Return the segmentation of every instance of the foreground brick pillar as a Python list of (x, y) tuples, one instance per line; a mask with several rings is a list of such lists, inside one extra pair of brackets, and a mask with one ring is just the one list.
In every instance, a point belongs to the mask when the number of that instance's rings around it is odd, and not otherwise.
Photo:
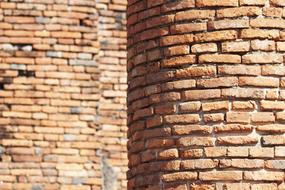
[(285, 149), (285, 102), (285, 69), (283, 56), (285, 51), (285, 20), (283, 20), (285, 2), (280, 0), (184, 0), (178, 1), (156, 0), (129, 0), (128, 15), (128, 73), (129, 89), (128, 94), (129, 158), (128, 189), (169, 190), (188, 190), (193, 189), (220, 190), (229, 189), (250, 190), (284, 189)]

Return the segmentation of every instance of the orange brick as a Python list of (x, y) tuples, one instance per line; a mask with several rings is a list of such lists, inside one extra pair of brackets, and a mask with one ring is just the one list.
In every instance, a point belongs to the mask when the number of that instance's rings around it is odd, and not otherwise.
[(216, 0), (199, 0), (196, 2), (196, 6), (200, 7), (213, 6), (238, 6), (238, 0), (231, 0), (223, 2)]
[(261, 9), (257, 7), (249, 6), (244, 6), (240, 7), (234, 8), (229, 8), (221, 9), (217, 10), (217, 16), (218, 18), (222, 18), (226, 17), (230, 18), (244, 16), (257, 16), (261, 14)]
[(175, 15), (175, 19), (176, 21), (187, 20), (204, 19), (213, 18), (215, 15), (215, 11), (213, 10), (186, 10), (188, 11), (177, 12)]
[(241, 63), (241, 57), (239, 55), (225, 54), (205, 54), (200, 56), (199, 57), (199, 63), (229, 63), (236, 64)]
[(203, 42), (216, 41), (220, 41), (233, 40), (237, 38), (237, 32), (234, 30), (220, 30), (222, 31), (218, 31), (203, 33), (199, 33), (194, 36), (195, 43), (196, 42)]
[(242, 172), (240, 171), (216, 171), (214, 172), (200, 172), (199, 175), (200, 180), (211, 181), (221, 180), (225, 180), (238, 181), (242, 179)]

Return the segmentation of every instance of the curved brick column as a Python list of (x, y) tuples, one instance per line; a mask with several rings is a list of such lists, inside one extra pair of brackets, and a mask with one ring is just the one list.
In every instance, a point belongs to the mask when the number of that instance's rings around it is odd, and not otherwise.
[(213, 0), (191, 0), (177, 1), (155, 0), (129, 0), (128, 15), (128, 75), (129, 89), (128, 93), (129, 159), (128, 185), (129, 189), (167, 190), (174, 189), (184, 190), (195, 189), (219, 190), (230, 189), (284, 189), (285, 147), (285, 111), (285, 96), (284, 83), (285, 68), (283, 58), (285, 50), (285, 31), (284, 11), (285, 1), (271, 0), (229, 0), (225, 1)]

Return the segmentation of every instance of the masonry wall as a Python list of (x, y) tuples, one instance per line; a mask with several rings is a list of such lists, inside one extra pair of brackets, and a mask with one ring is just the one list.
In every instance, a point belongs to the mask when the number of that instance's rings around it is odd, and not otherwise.
[(125, 18), (126, 0), (26, 0), (5, 0), (0, 2), (0, 132), (1, 136), (0, 145), (0, 190), (7, 190), (113, 190), (126, 189), (125, 173), (127, 169), (126, 140), (126, 74), (126, 39)]
[(284, 65), (285, 39), (284, 0), (183, 0), (179, 1), (157, 0), (129, 0), (128, 11), (128, 113), (129, 139), (128, 148), (129, 154), (128, 189), (137, 190), (145, 189), (150, 190), (226, 190), (270, 190), (285, 189), (284, 179), (285, 159), (285, 114)]

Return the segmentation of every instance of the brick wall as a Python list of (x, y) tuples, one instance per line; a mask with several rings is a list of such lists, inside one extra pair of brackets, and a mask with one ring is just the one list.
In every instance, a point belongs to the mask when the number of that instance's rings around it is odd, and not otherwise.
[(0, 5), (0, 152), (0, 190), (7, 190), (113, 190), (126, 189), (125, 173), (127, 169), (125, 124), (126, 120), (125, 106), (126, 76), (125, 68), (126, 62), (125, 0), (1, 0)]
[(280, 0), (182, 0), (178, 1), (164, 0), (128, 0), (128, 79), (129, 83), (128, 98), (128, 136), (130, 140), (128, 144), (129, 158), (128, 185), (129, 189), (166, 190), (270, 190), (285, 189), (284, 177), (285, 161), (285, 102), (285, 68), (284, 64), (285, 38), (284, 1)]

